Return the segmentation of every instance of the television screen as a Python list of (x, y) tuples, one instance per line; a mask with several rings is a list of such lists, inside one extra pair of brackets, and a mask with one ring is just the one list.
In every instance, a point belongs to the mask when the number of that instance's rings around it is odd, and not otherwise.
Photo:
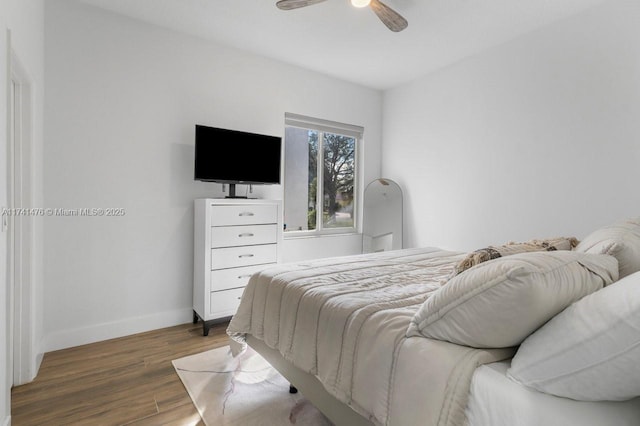
[(195, 180), (225, 183), (260, 184), (280, 184), (281, 137), (270, 136), (211, 127), (196, 124), (195, 135)]

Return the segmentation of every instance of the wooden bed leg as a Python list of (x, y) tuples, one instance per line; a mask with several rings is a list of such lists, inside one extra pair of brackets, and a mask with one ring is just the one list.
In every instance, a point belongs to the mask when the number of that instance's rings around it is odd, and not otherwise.
[(290, 385), (289, 389), (289, 393), (294, 394), (296, 394), (298, 391), (298, 389), (292, 385)]

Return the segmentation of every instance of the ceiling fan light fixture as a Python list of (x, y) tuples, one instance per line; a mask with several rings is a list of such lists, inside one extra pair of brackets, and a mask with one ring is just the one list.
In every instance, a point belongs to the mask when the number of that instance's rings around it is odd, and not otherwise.
[[(407, 20), (397, 12), (386, 5), (380, 0), (349, 0), (354, 7), (363, 8), (369, 6), (371, 9), (388, 29), (394, 32), (400, 32), (407, 28), (408, 24)], [(325, 0), (278, 0), (276, 4), (277, 7), (282, 10), (291, 10), (313, 5), (327, 1)]]
[(369, 6), (371, 0), (351, 0), (351, 4), (355, 7), (361, 8)]

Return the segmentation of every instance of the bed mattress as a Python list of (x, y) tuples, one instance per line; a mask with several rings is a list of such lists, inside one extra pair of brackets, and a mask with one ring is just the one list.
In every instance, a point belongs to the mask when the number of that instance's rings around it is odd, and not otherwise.
[(577, 401), (545, 394), (525, 387), (512, 381), (505, 374), (510, 365), (509, 360), (479, 366), (473, 375), (466, 415), (470, 426), (575, 426), (640, 426), (640, 398), (622, 402), (591, 402)]

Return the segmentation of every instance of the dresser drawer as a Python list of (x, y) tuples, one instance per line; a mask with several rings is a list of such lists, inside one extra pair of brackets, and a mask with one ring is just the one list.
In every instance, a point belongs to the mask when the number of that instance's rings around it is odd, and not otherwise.
[(277, 262), (277, 248), (276, 244), (267, 244), (265, 245), (260, 245), (239, 247), (217, 248), (211, 250), (211, 269), (213, 270), (271, 263)]
[(215, 227), (211, 227), (211, 247), (214, 248), (240, 246), (265, 244), (276, 243), (277, 239), (277, 224), (270, 224), (268, 225), (251, 225), (237, 226)]
[(233, 289), (221, 291), (215, 291), (210, 293), (210, 314), (218, 318), (228, 316), (234, 315), (240, 303), (240, 300), (244, 290), (244, 288), (236, 288), (238, 289)]
[(263, 224), (274, 224), (278, 222), (278, 206), (275, 204), (249, 204), (245, 205), (215, 205), (211, 206), (210, 210), (211, 226), (217, 226), (240, 225)]
[(213, 291), (226, 290), (226, 289), (242, 287), (246, 286), (250, 278), (253, 274), (262, 270), (269, 266), (268, 264), (266, 265), (254, 265), (245, 267), (226, 269), (215, 270), (211, 272), (210, 290)]

